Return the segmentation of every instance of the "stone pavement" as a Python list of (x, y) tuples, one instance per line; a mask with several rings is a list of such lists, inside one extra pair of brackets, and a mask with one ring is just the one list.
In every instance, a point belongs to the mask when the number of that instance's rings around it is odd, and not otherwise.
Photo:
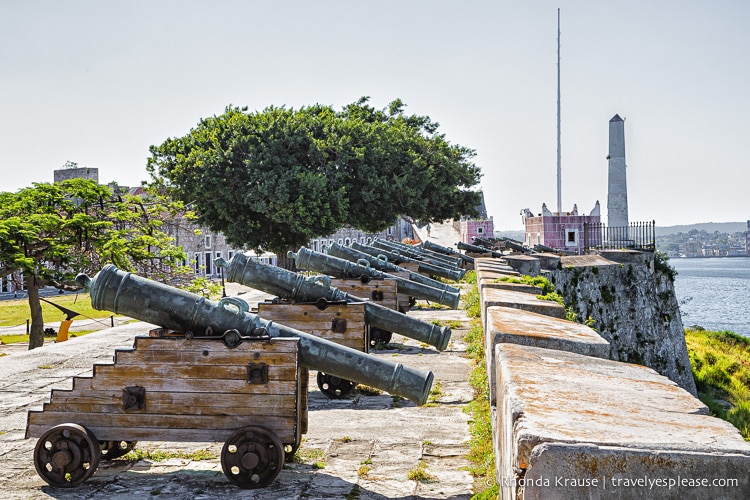
[[(387, 499), (391, 498), (466, 499), (471, 498), (473, 479), (465, 469), (469, 465), (464, 457), (468, 450), (467, 416), (462, 410), (472, 397), (468, 376), (470, 368), (462, 338), (469, 323), (463, 311), (423, 309), (408, 313), (426, 321), (437, 320), (458, 322), (447, 350), (441, 353), (410, 339), (395, 335), (388, 349), (373, 351), (373, 355), (393, 360), (415, 368), (433, 370), (435, 377), (433, 402), (421, 407), (387, 394), (358, 393), (345, 400), (329, 400), (318, 391), (314, 371), (310, 378), (309, 409), (309, 428), (299, 451), (305, 460), (287, 464), (270, 487), (257, 490), (242, 490), (231, 484), (222, 473), (219, 456), (223, 443), (139, 442), (137, 449), (193, 452), (207, 450), (217, 457), (205, 460), (173, 458), (159, 462), (146, 459), (135, 461), (101, 461), (94, 475), (82, 485), (71, 490), (50, 488), (36, 473), (33, 464), (33, 449), (37, 439), (24, 439), (27, 410), (41, 408), (53, 388), (70, 389), (72, 377), (91, 375), (93, 363), (111, 363), (115, 348), (132, 348), (134, 336), (146, 334), (152, 326), (140, 322), (122, 325), (57, 344), (50, 343), (39, 349), (17, 352), (0, 358), (0, 489), (8, 499), (137, 498), (203, 499), (214, 498), (289, 499), (308, 498)], [(410, 472), (419, 471), (421, 466), (425, 474), (423, 480), (409, 479)], [(245, 295), (248, 302), (260, 297)]]

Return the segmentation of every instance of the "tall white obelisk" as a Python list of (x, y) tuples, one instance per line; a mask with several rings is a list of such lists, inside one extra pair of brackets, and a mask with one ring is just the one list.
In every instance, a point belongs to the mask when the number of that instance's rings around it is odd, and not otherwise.
[(608, 223), (609, 228), (628, 226), (628, 212), (624, 129), (624, 121), (617, 113), (609, 122), (609, 145), (608, 168)]

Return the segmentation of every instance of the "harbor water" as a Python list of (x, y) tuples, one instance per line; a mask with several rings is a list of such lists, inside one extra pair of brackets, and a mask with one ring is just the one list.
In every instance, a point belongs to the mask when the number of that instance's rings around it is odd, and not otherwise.
[(671, 258), (668, 263), (678, 272), (675, 282), (675, 290), (681, 313), (683, 323), (686, 327), (697, 325), (709, 330), (729, 330), (742, 335), (750, 337), (750, 257), (726, 257), (724, 258)]

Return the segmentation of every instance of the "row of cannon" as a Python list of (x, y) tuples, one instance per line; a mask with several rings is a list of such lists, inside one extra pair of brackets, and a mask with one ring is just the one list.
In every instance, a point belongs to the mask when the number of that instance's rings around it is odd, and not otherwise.
[[(435, 278), (461, 280), (473, 258), (464, 255), (376, 239), (373, 246), (332, 244), (324, 254), (303, 247), (289, 254), (302, 274), (259, 262), (239, 252), (229, 262), (217, 258), (217, 264), (225, 270), (226, 279), (276, 296), (254, 309), (238, 297), (225, 297), (217, 301), (106, 265), (94, 278), (79, 274), (77, 283), (89, 289), (93, 308), (131, 317), (156, 326), (147, 336), (137, 336), (133, 349), (115, 351), (114, 364), (95, 364), (92, 377), (75, 377), (72, 391), (54, 390), (42, 411), (29, 411), (26, 436), (39, 438), (34, 452), (35, 469), (48, 484), (58, 487), (76, 487), (93, 474), (100, 460), (117, 458), (133, 448), (138, 440), (222, 441), (221, 466), (229, 481), (243, 488), (261, 488), (271, 483), (301, 442), (301, 435), (307, 431), (307, 370), (317, 370), (320, 390), (330, 398), (344, 397), (358, 383), (422, 404), (428, 400), (434, 374), (368, 354), (372, 338), (384, 340), (393, 332), (445, 351), (451, 338), (451, 328), (421, 321), (405, 314), (418, 299), (458, 308), (461, 289)], [(394, 299), (386, 306), (385, 296), (392, 293)], [(407, 302), (395, 300), (397, 295), (410, 297)]]

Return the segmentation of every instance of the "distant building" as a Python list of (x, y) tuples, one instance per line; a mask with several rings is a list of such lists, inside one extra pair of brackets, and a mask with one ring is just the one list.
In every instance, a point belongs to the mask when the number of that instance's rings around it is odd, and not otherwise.
[[(228, 244), (223, 234), (212, 231), (206, 227), (200, 226), (191, 221), (177, 217), (162, 228), (164, 232), (175, 240), (175, 245), (182, 248), (188, 258), (187, 264), (193, 268), (196, 276), (220, 276), (220, 270), (215, 264), (217, 258), (221, 257), (228, 260), (236, 253), (244, 250)], [(60, 182), (68, 179), (81, 178), (93, 180), (99, 183), (98, 168), (94, 167), (79, 167), (73, 163), (66, 163), (65, 167), (54, 171), (55, 182)], [(143, 187), (129, 187), (110, 184), (109, 187), (118, 192), (139, 196), (143, 194)], [(276, 256), (272, 254), (265, 254), (257, 257), (264, 262), (276, 264)]]
[(335, 242), (342, 245), (348, 246), (353, 242), (357, 242), (368, 245), (372, 243), (375, 239), (380, 239), (391, 240), (401, 242), (405, 240), (414, 240), (414, 235), (411, 223), (400, 217), (394, 225), (379, 233), (369, 233), (353, 228), (343, 228), (332, 234), (324, 237), (314, 238), (309, 243), (307, 247), (314, 251), (321, 252), (327, 247)]
[(483, 194), (481, 192), (481, 204), (476, 208), (479, 215), (477, 219), (473, 219), (461, 218), (458, 222), (458, 230), (460, 235), (460, 239), (463, 243), (474, 244), (474, 239), (478, 237), (483, 238), (494, 238), (494, 222), (491, 216), (488, 217)]
[(76, 164), (68, 161), (62, 169), (54, 170), (53, 175), (55, 184), (64, 181), (62, 180), (77, 179), (87, 179), (92, 180), (98, 183), (99, 181), (98, 168), (94, 167), (80, 167)]
[[(521, 213), (525, 227), (525, 245), (531, 248), (539, 244), (558, 250), (580, 253), (584, 250), (586, 242), (585, 233), (587, 224), (599, 225), (601, 221), (600, 206), (598, 200), (589, 215), (580, 215), (575, 204), (571, 212), (559, 213), (553, 213), (547, 209), (546, 204), (542, 205), (542, 212), (536, 216), (528, 209), (524, 209)], [(589, 246), (600, 244), (600, 241), (588, 241)]]

